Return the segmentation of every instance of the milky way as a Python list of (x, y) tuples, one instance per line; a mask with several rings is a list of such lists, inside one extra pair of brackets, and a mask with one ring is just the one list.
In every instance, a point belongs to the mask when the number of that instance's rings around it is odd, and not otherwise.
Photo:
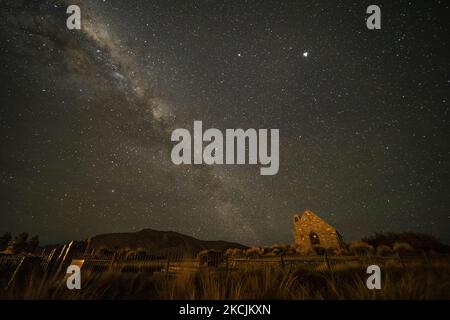
[[(1, 49), (1, 198), (0, 232), (25, 230), (38, 234), (45, 243), (84, 238), (97, 233), (139, 230), (145, 228), (177, 231), (204, 239), (223, 239), (253, 245), (293, 241), (292, 218), (295, 213), (308, 208), (332, 223), (348, 240), (378, 232), (411, 230), (430, 233), (449, 242), (450, 213), (447, 182), (449, 178), (449, 151), (445, 130), (448, 126), (450, 76), (448, 39), (444, 21), (449, 6), (438, 1), (426, 4), (380, 2), (383, 19), (382, 30), (369, 31), (364, 23), (366, 4), (358, 2), (259, 1), (190, 3), (185, 1), (107, 1), (1, 1)], [(174, 165), (170, 159), (171, 133), (176, 128), (192, 128), (193, 120), (201, 120), (207, 128), (280, 128), (280, 172), (274, 176), (259, 176), (259, 166), (240, 166)], [(66, 29), (66, 9), (69, 4), (80, 4), (82, 16), (82, 30)]]

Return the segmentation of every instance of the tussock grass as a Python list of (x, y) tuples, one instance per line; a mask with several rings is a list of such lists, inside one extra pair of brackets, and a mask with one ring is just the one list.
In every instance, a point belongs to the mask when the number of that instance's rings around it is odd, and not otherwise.
[(325, 264), (313, 267), (305, 265), (291, 265), (283, 267), (275, 264), (249, 264), (234, 270), (226, 270), (218, 268), (201, 268), (195, 271), (185, 271), (172, 274), (153, 272), (124, 272), (119, 270), (102, 272), (82, 271), (82, 290), (67, 290), (64, 277), (58, 279), (45, 277), (35, 271), (20, 279), (8, 288), (0, 290), (0, 299), (264, 299), (450, 299), (450, 261), (440, 261), (430, 265), (418, 260), (404, 264), (394, 261), (388, 261), (381, 266), (382, 274), (382, 290), (369, 290), (366, 286), (366, 266), (359, 262), (342, 260), (329, 270)]

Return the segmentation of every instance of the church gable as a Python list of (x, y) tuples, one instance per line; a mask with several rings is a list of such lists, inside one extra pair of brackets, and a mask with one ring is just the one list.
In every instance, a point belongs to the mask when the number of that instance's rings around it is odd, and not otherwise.
[(294, 216), (294, 226), (295, 242), (302, 250), (307, 251), (316, 246), (319, 246), (327, 248), (340, 248), (343, 246), (342, 239), (340, 235), (335, 228), (311, 211), (305, 210), (303, 214)]
[(302, 224), (306, 224), (310, 225), (312, 229), (314, 228), (327, 231), (330, 232), (336, 231), (336, 229), (329, 224), (324, 220), (312, 212), (308, 210), (306, 210), (303, 214), (300, 219), (300, 223)]

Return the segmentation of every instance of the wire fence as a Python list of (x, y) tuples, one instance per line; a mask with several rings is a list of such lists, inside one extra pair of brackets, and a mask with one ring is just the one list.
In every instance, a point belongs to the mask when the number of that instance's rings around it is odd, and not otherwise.
[(393, 263), (404, 267), (418, 263), (432, 268), (434, 264), (444, 260), (449, 262), (450, 256), (443, 254), (419, 254), (403, 256), (397, 255), (385, 256), (330, 256), (326, 254), (322, 256), (276, 255), (255, 257), (235, 256), (228, 256), (221, 252), (210, 250), (196, 255), (179, 252), (175, 252), (164, 254), (150, 254), (144, 251), (130, 252), (100, 253), (96, 254), (77, 253), (72, 248), (72, 242), (59, 248), (52, 249), (37, 256), (7, 255), (0, 256), (0, 284), (10, 285), (18, 274), (36, 270), (48, 276), (57, 277), (66, 272), (67, 267), (72, 264), (77, 264), (84, 270), (89, 270), (93, 272), (105, 272), (109, 271), (125, 273), (137, 273), (144, 272), (173, 274), (188, 272), (196, 272), (203, 269), (213, 270), (236, 271), (252, 268), (302, 268), (312, 271), (329, 272), (333, 273), (341, 267), (351, 264), (364, 267), (374, 264), (382, 266), (388, 263)]

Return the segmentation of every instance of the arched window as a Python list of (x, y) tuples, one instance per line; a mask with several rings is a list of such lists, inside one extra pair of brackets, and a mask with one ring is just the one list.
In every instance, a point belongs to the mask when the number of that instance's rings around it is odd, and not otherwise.
[(311, 245), (318, 245), (320, 244), (320, 240), (318, 235), (316, 233), (312, 232), (309, 234)]

